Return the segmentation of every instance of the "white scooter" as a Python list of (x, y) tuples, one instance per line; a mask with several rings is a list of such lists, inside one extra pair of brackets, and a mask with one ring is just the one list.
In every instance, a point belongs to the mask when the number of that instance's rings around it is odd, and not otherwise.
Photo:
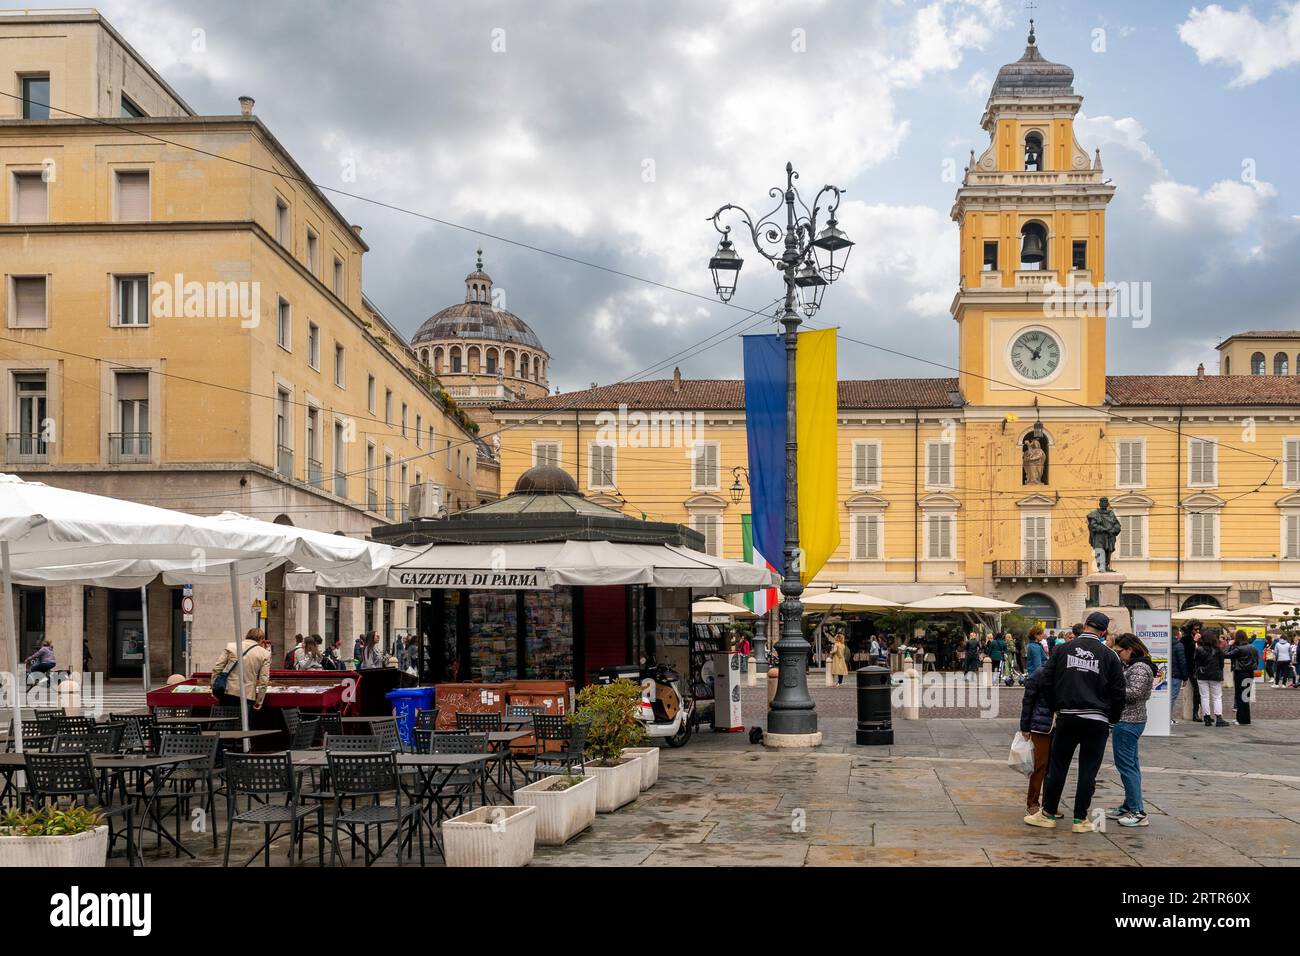
[(651, 665), (643, 671), (633, 665), (616, 665), (603, 668), (594, 675), (595, 682), (606, 683), (621, 679), (639, 682), (641, 693), (638, 709), (638, 718), (643, 722), (647, 737), (664, 740), (672, 748), (682, 747), (688, 742), (695, 728), (698, 716), (694, 701), (683, 696), (681, 676), (666, 665)]

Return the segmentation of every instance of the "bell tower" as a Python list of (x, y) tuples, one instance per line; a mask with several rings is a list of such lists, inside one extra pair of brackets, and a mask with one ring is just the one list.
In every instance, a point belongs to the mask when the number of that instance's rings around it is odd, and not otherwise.
[(1073, 90), (1073, 69), (1049, 61), (1039, 52), (1032, 19), (1023, 57), (999, 70), (981, 120), (990, 144), (977, 159), (974, 150), (950, 214), (960, 228), (960, 287), (950, 309), (959, 327), (960, 386), (967, 403), (979, 405), (1053, 405), (1053, 398), (1097, 406), (1105, 400), (1105, 322), (1109, 299), (1102, 290), (1104, 276), (1105, 208), (1115, 190), (1104, 178), (1099, 149), (1091, 158), (1075, 138), (1073, 123), (1083, 101)]

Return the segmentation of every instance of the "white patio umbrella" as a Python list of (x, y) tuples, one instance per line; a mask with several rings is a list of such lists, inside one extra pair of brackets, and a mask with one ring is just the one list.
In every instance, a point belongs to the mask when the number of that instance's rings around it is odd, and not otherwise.
[[(11, 595), (14, 581), (44, 584), (86, 584), (113, 587), (143, 587), (165, 568), (216, 562), (227, 566), (233, 590), (237, 574), (277, 566), (293, 553), (288, 540), (283, 535), (270, 535), (261, 530), (224, 525), (213, 520), (127, 501), (67, 490), (0, 473), (0, 565), (5, 607), (10, 623), (6, 636), (14, 686), (13, 707), (15, 747), (21, 751), (21, 714), (22, 686), (19, 680), (17, 622)], [(238, 597), (232, 589), (232, 606), (238, 631)]]
[(852, 588), (835, 588), (825, 592), (801, 598), (806, 613), (828, 611), (837, 611), (844, 613), (862, 611), (885, 611), (902, 607), (898, 603), (864, 593)]
[(1181, 610), (1171, 615), (1171, 623), (1186, 623), (1196, 621), (1211, 623), (1216, 622), (1229, 622), (1234, 620), (1234, 613), (1214, 605), (1198, 605)]
[(1274, 601), (1269, 603), (1250, 606), (1240, 609), (1235, 613), (1271, 620), (1277, 620), (1284, 617), (1300, 615), (1300, 604), (1282, 601)]
[(749, 608), (726, 601), (718, 597), (706, 597), (692, 603), (692, 616), (718, 616), (741, 617), (752, 617), (756, 616)]
[(953, 590), (943, 592), (938, 595), (908, 603), (902, 607), (907, 611), (942, 613), (963, 612), (1001, 612), (1019, 610), (1020, 606), (1014, 603), (1002, 601), (977, 595), (965, 590)]

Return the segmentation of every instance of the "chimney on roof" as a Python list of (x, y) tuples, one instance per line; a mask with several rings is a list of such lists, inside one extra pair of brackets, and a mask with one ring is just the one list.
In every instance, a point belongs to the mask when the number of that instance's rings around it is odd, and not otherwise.
[(680, 368), (675, 366), (673, 374), (673, 383), (672, 390), (674, 394), (680, 393), (681, 389), (682, 380)]
[(1198, 379), (1203, 380), (1205, 377), (1205, 367), (1203, 362), (1198, 365), (1197, 371), (1197, 375)]
[(352, 224), (351, 227), (352, 230), (356, 236), (360, 237), (362, 232), (362, 227), (358, 224)]
[(246, 95), (238, 97), (242, 117), (248, 118), (253, 115), (253, 109), (255, 102), (254, 98)]

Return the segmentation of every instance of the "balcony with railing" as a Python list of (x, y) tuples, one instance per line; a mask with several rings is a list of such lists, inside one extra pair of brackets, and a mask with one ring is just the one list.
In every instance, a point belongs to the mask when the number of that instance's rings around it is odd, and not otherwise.
[(276, 470), (278, 474), (289, 479), (293, 477), (293, 449), (283, 445), (277, 445), (277, 461)]
[(109, 463), (126, 463), (147, 462), (151, 460), (152, 452), (151, 432), (114, 432), (108, 434), (108, 446), (107, 450)]
[(323, 489), (323, 467), (322, 462), (308, 457), (307, 462), (307, 480), (310, 485), (319, 489)]
[(1060, 578), (1065, 579), (1082, 577), (1085, 571), (1084, 561), (1075, 559), (1045, 560), (1035, 559), (1026, 560), (997, 560), (993, 562), (993, 577), (999, 579)]
[(6, 461), (10, 463), (43, 463), (48, 461), (48, 443), (40, 433), (36, 432), (25, 433), (6, 434)]
[(333, 477), (333, 490), (335, 495), (342, 498), (347, 498), (348, 494), (347, 489), (347, 474), (340, 472), (336, 472)]

